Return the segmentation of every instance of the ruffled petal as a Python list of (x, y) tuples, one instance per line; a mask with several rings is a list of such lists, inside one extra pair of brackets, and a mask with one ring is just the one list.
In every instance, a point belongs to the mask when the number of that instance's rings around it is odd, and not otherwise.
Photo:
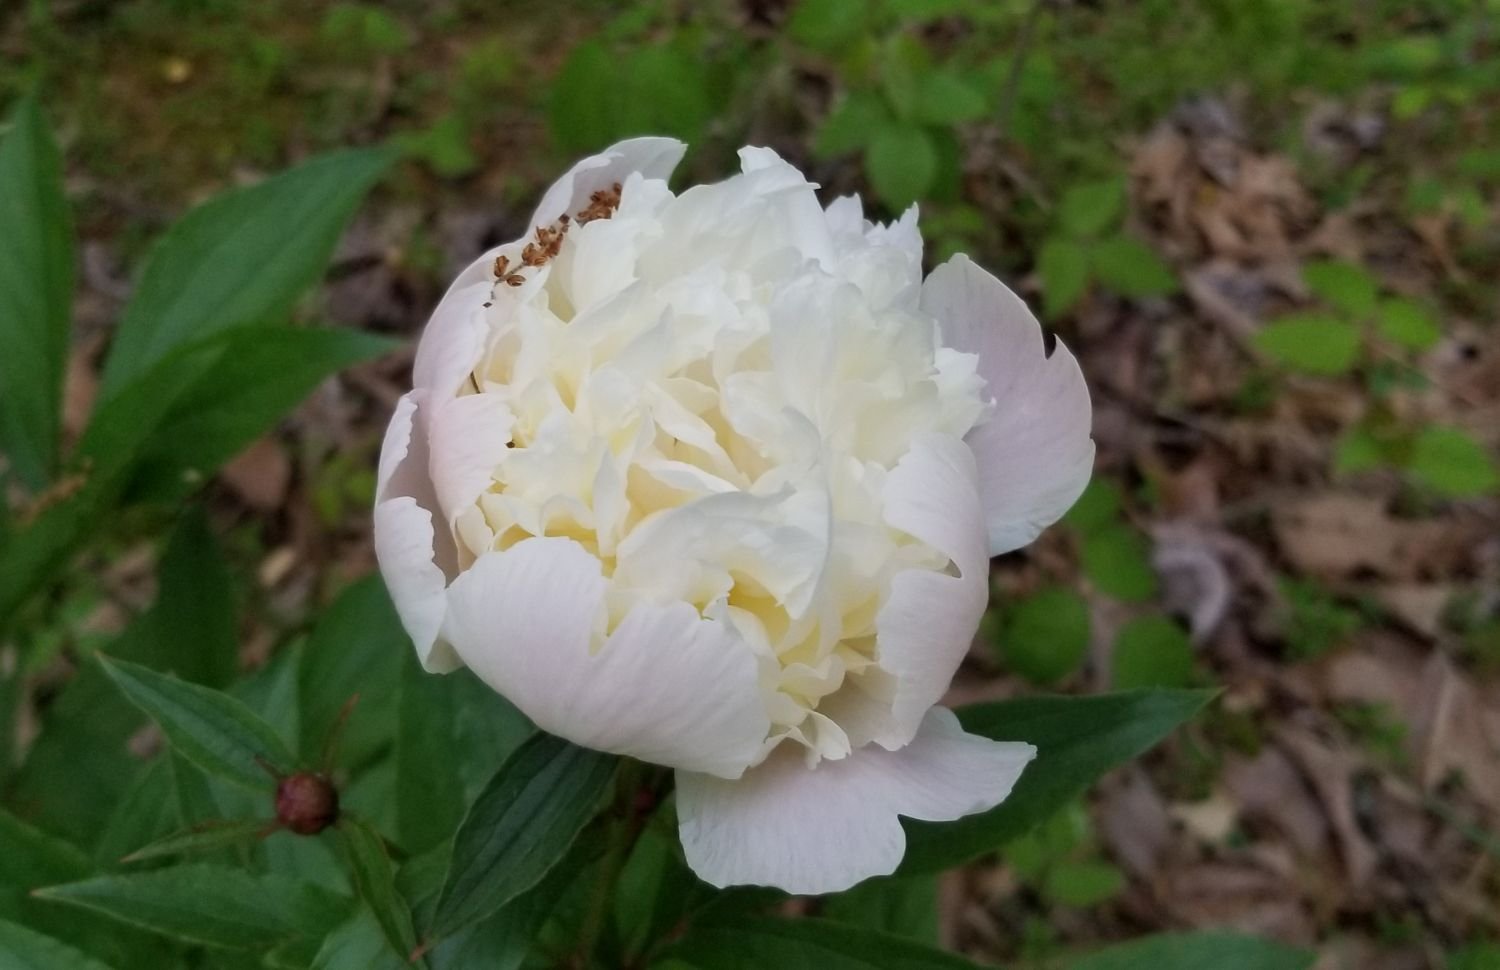
[(923, 568), (905, 569), (893, 578), (889, 596), (876, 617), (878, 663), (894, 682), (890, 725), (874, 739), (885, 748), (900, 748), (914, 736), (926, 711), (941, 698), (972, 643), (988, 599), (988, 563), (974, 457), (963, 441), (949, 435), (930, 433), (915, 438), (910, 449), (888, 476), (884, 490), (886, 523), (917, 538), (950, 559), (957, 574)]
[(923, 285), (921, 307), (940, 321), (946, 345), (979, 356), (979, 373), (987, 382), (986, 394), (996, 402), (995, 413), (965, 437), (976, 455), (991, 556), (1024, 547), (1068, 510), (1086, 486), (1093, 466), (1094, 444), (1090, 438), (1091, 410), (1087, 387), (1075, 358), (1059, 343), (1050, 357), (1046, 355), (1041, 326), (1021, 299), (989, 273), (961, 254), (934, 270)]
[(599, 561), (570, 538), (531, 538), (505, 551), (483, 554), (450, 588), (444, 635), (471, 669), (491, 687), (508, 698), (541, 728), (583, 746), (727, 778), (738, 777), (759, 754), (770, 725), (758, 685), (756, 662), (747, 645), (720, 623), (704, 619), (687, 603), (635, 604), (605, 639), (605, 582)]
[(380, 456), (374, 514), (374, 543), (378, 565), (403, 624), (414, 644), (422, 664), (429, 672), (450, 672), (463, 664), (447, 644), (438, 639), (445, 610), (447, 577), (456, 570), (456, 552), (448, 529), (434, 531), (433, 514), (438, 507), (436, 495), (428, 475), (428, 445), (422, 403), (425, 399), (423, 392), (413, 391), (402, 397), (392, 415)]
[(814, 769), (784, 746), (736, 782), (680, 770), (676, 774), (680, 834), (689, 866), (704, 880), (716, 886), (751, 884), (773, 886), (798, 895), (841, 891), (866, 878), (893, 873), (905, 852), (905, 838), (898, 816), (944, 822), (993, 808), (1007, 797), (1035, 750), (1030, 744), (994, 741), (964, 732), (952, 712), (935, 707), (926, 714), (912, 743), (896, 752), (869, 745), (838, 761), (821, 761)]

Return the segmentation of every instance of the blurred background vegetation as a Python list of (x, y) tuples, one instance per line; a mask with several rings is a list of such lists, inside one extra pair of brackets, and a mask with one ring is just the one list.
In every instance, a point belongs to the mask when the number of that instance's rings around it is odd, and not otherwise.
[[(541, 4), (472, 0), (360, 3), (317, 0), (24, 0), (0, 14), (0, 106), (37, 88), (60, 136), (84, 261), (63, 423), (76, 435), (92, 398), (97, 360), (147, 244), (192, 203), (331, 147), (391, 142), (402, 157), (344, 236), (325, 284), (301, 308), (305, 319), (403, 336), (415, 334), (454, 271), (488, 245), (520, 236), (538, 192), (575, 157), (633, 133), (671, 134), (692, 143), (682, 181), (721, 178), (742, 143), (773, 146), (833, 195), (859, 191), (886, 218), (919, 203), (932, 262), (964, 250), (1019, 289), (1082, 360), (1095, 397), (1100, 469), (1083, 502), (1035, 547), (997, 562), (995, 607), (955, 694), (973, 700), (1039, 687), (1084, 692), (1112, 686), (1222, 686), (1222, 702), (1143, 766), (1122, 771), (1095, 797), (883, 922), (1000, 961), (1042, 961), (1066, 947), (1176, 927), (1231, 926), (1319, 948), (1326, 968), (1500, 968), (1500, 471), (1500, 3), (1490, 0), (777, 0)], [(211, 483), (205, 509), (224, 545), (224, 588), (242, 666), (253, 669), (371, 564), (368, 517), (378, 440), (411, 358), (399, 352), (336, 379)], [(40, 711), (59, 718), (47, 695), (71, 676), (63, 657), (107, 640), (154, 594), (150, 524), (125, 522), (34, 616)], [(45, 755), (9, 786), (11, 797), (68, 832), (100, 825), (104, 806), (74, 804), (49, 782)]]

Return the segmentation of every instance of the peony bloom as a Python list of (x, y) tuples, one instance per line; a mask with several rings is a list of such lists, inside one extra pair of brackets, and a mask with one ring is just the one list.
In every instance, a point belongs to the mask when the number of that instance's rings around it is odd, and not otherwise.
[(486, 254), (457, 277), (420, 339), (411, 391), (398, 404), (380, 456), (374, 539), (382, 572), (426, 670), (443, 673), (465, 665), (545, 730), (581, 745), (675, 768), (681, 836), (689, 865), (711, 884), (765, 884), (797, 893), (833, 892), (895, 869), (905, 850), (899, 817), (946, 821), (991, 808), (1006, 797), (1035, 749), (969, 735), (939, 702), (970, 644), (988, 599), (988, 557), (1024, 546), (1068, 508), (1086, 484), (1093, 458), (1088, 395), (1077, 363), (1061, 346), (1048, 356), (1038, 322), (1004, 285), (960, 255), (923, 278), (915, 209), (888, 226), (866, 222), (857, 197), (821, 206), (805, 176), (768, 149), (741, 150), (742, 174), (674, 195), (666, 181), (685, 148), (672, 139), (640, 138), (582, 161), (546, 193), (533, 219), (534, 235)]

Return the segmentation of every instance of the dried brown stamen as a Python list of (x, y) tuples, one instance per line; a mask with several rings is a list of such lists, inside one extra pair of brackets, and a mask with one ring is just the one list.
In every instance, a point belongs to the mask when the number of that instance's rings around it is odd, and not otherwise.
[(577, 219), (580, 224), (586, 223), (597, 219), (605, 219), (610, 218), (620, 205), (622, 188), (621, 183), (615, 182), (609, 189), (596, 191), (590, 194), (590, 205), (577, 213)]

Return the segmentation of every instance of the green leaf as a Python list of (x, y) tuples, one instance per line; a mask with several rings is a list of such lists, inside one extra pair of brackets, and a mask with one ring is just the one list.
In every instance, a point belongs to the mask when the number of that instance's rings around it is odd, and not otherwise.
[(674, 812), (669, 804), (662, 807), (643, 829), (621, 871), (613, 899), (614, 924), (623, 954), (634, 956), (647, 951), (654, 941), (669, 933), (693, 904), (707, 894), (706, 885), (696, 879), (687, 868), (678, 839)]
[(1079, 908), (1093, 907), (1117, 895), (1125, 886), (1125, 877), (1118, 868), (1103, 861), (1093, 860), (1070, 861), (1065, 859), (1051, 867), (1047, 873), (1043, 889), (1048, 899), (1061, 905)]
[(1047, 818), (1078, 797), (1106, 771), (1143, 753), (1199, 711), (1213, 695), (1205, 691), (1148, 690), (1086, 697), (1034, 697), (970, 706), (957, 711), (967, 731), (997, 740), (1030, 742), (1039, 750), (1035, 761), (1026, 768), (1011, 795), (996, 808), (949, 823), (904, 822), (909, 844), (900, 872), (904, 874), (940, 871), (997, 848)]
[(1096, 953), (1067, 963), (1066, 970), (1199, 970), (1210, 967), (1220, 970), (1307, 970), (1315, 961), (1312, 953), (1267, 940), (1238, 934), (1211, 931), (1207, 932), (1159, 935), (1109, 947)]
[(1332, 306), (1360, 319), (1366, 318), (1375, 312), (1378, 295), (1378, 287), (1374, 279), (1361, 267), (1350, 263), (1338, 261), (1316, 261), (1302, 267), (1303, 279), (1311, 291)]
[(1376, 318), (1377, 327), (1386, 338), (1399, 345), (1420, 352), (1431, 348), (1441, 339), (1442, 331), (1423, 306), (1415, 301), (1406, 299), (1393, 298), (1381, 301)]
[(284, 327), (243, 328), (227, 338), (223, 353), (195, 382), (184, 390), (144, 447), (134, 491), (158, 500), (176, 498), (204, 479), (272, 426), (330, 375), (360, 361), (374, 358), (397, 347), (396, 341), (355, 330)]
[(938, 150), (926, 129), (912, 125), (892, 124), (875, 131), (865, 152), (865, 165), (870, 182), (880, 200), (893, 210), (903, 210), (924, 196), (932, 186), (938, 174)]
[(1059, 204), (1058, 215), (1061, 231), (1078, 240), (1095, 237), (1117, 224), (1123, 212), (1126, 196), (1124, 180), (1119, 177), (1105, 180), (1081, 183), (1066, 190)]
[(1050, 318), (1056, 318), (1073, 308), (1087, 289), (1090, 277), (1088, 252), (1079, 242), (1060, 236), (1050, 237), (1042, 246), (1037, 257), (1037, 270), (1043, 289), (1045, 314)]
[(0, 920), (0, 964), (11, 970), (111, 970), (107, 966), (61, 942), (15, 923)]
[(1460, 429), (1447, 426), (1430, 426), (1419, 432), (1413, 444), (1407, 468), (1412, 475), (1441, 495), (1454, 498), (1474, 498), (1495, 492), (1500, 486), (1500, 474), (1495, 459), (1472, 437)]
[(575, 46), (552, 83), (548, 100), (548, 122), (553, 137), (564, 150), (575, 153), (588, 152), (604, 146), (615, 137), (616, 129), (614, 89), (618, 82), (615, 59), (602, 43), (590, 39)]
[(874, 94), (866, 91), (855, 91), (844, 98), (823, 121), (815, 135), (814, 152), (821, 158), (831, 158), (864, 149), (876, 132), (892, 123), (891, 115), (883, 100)]
[(152, 671), (146, 667), (100, 655), (101, 664), (125, 696), (156, 721), (178, 752), (204, 771), (252, 790), (274, 789), (274, 780), (259, 766), (258, 759), (283, 772), (289, 772), (297, 761), (274, 730), (241, 702), (225, 694)]
[(301, 731), (300, 751), (321, 752), (345, 704), (357, 695), (359, 700), (341, 734), (337, 754), (339, 764), (364, 765), (390, 746), (394, 738), (395, 722), (387, 713), (396, 710), (403, 656), (414, 651), (378, 573), (351, 584), (324, 610), (305, 645), (298, 672)]
[(1119, 488), (1109, 479), (1095, 475), (1079, 498), (1064, 516), (1063, 522), (1086, 535), (1117, 522), (1122, 504)]
[(1275, 361), (1284, 366), (1316, 375), (1335, 376), (1347, 373), (1353, 368), (1360, 350), (1360, 330), (1354, 325), (1336, 318), (1313, 315), (1292, 315), (1272, 322), (1255, 334), (1254, 340), (1257, 347)]
[(238, 619), (233, 581), (203, 510), (194, 506), (185, 511), (169, 535), (157, 565), (158, 594), (151, 606), (108, 647), (111, 653), (154, 668), (167, 669), (190, 681), (215, 688), (233, 680), (238, 664)]
[(204, 822), (154, 841), (132, 852), (120, 861), (130, 863), (152, 860), (170, 856), (207, 852), (253, 841), (269, 830), (271, 823), (266, 820), (248, 819)]
[(830, 919), (871, 930), (892, 934), (934, 946), (939, 943), (939, 890), (937, 878), (931, 876), (903, 877), (884, 877), (866, 880), (852, 889), (824, 898), (822, 914)]
[(71, 219), (64, 194), (60, 154), (35, 99), (22, 98), (13, 114), (9, 132), (0, 143), (0, 269), (0, 448), (21, 480), (34, 491), (46, 486), (56, 465), (62, 386), (68, 352), (74, 265)]
[(796, 41), (809, 47), (824, 51), (836, 51), (864, 35), (869, 13), (869, 5), (864, 3), (851, 3), (846, 0), (799, 0), (787, 26), (787, 33)]
[(1089, 580), (1098, 590), (1112, 597), (1129, 602), (1137, 602), (1149, 599), (1157, 592), (1157, 578), (1150, 561), (1150, 547), (1145, 537), (1128, 525), (1122, 523), (1103, 528), (1087, 536), (1082, 547), (1082, 566)]
[(1141, 242), (1126, 236), (1116, 236), (1090, 245), (1089, 259), (1094, 275), (1103, 286), (1126, 297), (1138, 299), (1169, 294), (1178, 288), (1177, 279), (1171, 268), (1152, 250)]
[(1340, 437), (1334, 448), (1333, 467), (1337, 474), (1353, 474), (1382, 466), (1389, 460), (1386, 447), (1379, 437), (1366, 428), (1357, 426), (1350, 429)]
[(101, 409), (179, 347), (237, 327), (279, 323), (288, 316), (297, 297), (321, 275), (346, 220), (389, 163), (391, 154), (380, 150), (352, 150), (322, 156), (249, 188), (227, 192), (200, 206), (180, 220), (155, 244), (116, 332), (100, 388)]
[(126, 875), (110, 875), (38, 890), (39, 898), (78, 906), (161, 935), (193, 943), (226, 948), (261, 948), (297, 935), (318, 935), (343, 914), (343, 900), (313, 886), (271, 875), (254, 875), (238, 868), (201, 864), (191, 864)]
[(1035, 684), (1046, 686), (1057, 683), (1077, 669), (1087, 650), (1090, 636), (1090, 619), (1087, 603), (1073, 590), (1059, 586), (1045, 588), (1014, 603), (1006, 604), (1002, 611), (1003, 625), (999, 651), (1008, 667)]
[(62, 880), (78, 878), (90, 870), (90, 862), (86, 855), (72, 844), (33, 827), (0, 807), (0, 858), (4, 858), (4, 866), (0, 868), (0, 886), (21, 890), (26, 890)]
[(382, 837), (367, 822), (345, 816), (337, 827), (343, 841), (351, 880), (359, 896), (374, 915), (388, 944), (396, 954), (404, 956), (413, 952), (418, 944), (408, 903), (396, 890), (394, 870)]
[(822, 919), (778, 919), (766, 917), (740, 917), (705, 921), (691, 926), (681, 940), (667, 951), (666, 956), (705, 970), (762, 970), (768, 966), (783, 970), (971, 970), (977, 966), (956, 955), (925, 946), (902, 937)]
[(987, 99), (982, 91), (957, 71), (939, 68), (925, 73), (919, 77), (915, 97), (914, 118), (921, 123), (940, 126), (954, 125), (976, 120), (985, 116), (990, 111)]
[(421, 852), (450, 837), (461, 820), (466, 797), (453, 752), (460, 749), (455, 720), (458, 713), (453, 703), (453, 687), (458, 678), (427, 676), (414, 661), (408, 674), (401, 680), (396, 715), (395, 758), (396, 780), (396, 831), (401, 845), (409, 852)]
[(404, 955), (396, 955), (388, 945), (379, 922), (367, 908), (361, 907), (348, 919), (325, 938), (312, 961), (311, 970), (400, 970), (409, 966)]
[(532, 738), (506, 760), (469, 809), (458, 830), (438, 906), (432, 933), (440, 937), (484, 918), (541, 880), (596, 812), (613, 779), (617, 759), (541, 733)]
[[(626, 56), (622, 74), (617, 66), (610, 75), (615, 86), (615, 123), (620, 135), (649, 133), (674, 136), (690, 142), (701, 139), (714, 113), (714, 105), (710, 97), (711, 81), (701, 57), (679, 44), (666, 43), (636, 48)], [(627, 87), (622, 93), (617, 86), (622, 81)]]
[(1193, 652), (1187, 633), (1174, 621), (1164, 616), (1150, 615), (1132, 620), (1124, 625), (1117, 635), (1114, 647), (1112, 685), (1118, 690), (1152, 687), (1185, 687), (1191, 682), (1193, 668)]

